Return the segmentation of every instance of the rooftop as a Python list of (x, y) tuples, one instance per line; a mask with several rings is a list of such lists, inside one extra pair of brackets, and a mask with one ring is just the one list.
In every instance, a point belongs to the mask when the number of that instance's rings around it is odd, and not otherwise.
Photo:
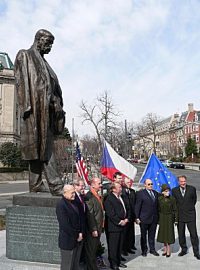
[(0, 70), (5, 69), (13, 69), (14, 66), (13, 65), (12, 60), (11, 62), (10, 58), (7, 53), (3, 52), (0, 52)]

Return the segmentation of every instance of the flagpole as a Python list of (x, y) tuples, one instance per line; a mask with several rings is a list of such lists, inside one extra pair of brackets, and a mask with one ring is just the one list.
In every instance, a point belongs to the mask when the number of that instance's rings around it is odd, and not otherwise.
[(152, 152), (151, 155), (149, 158), (144, 171), (143, 172), (141, 177), (138, 183), (140, 184), (140, 182), (145, 174), (148, 167), (148, 165), (153, 154)]
[(72, 181), (73, 183), (74, 173), (74, 169), (73, 171), (74, 163), (74, 118), (72, 118), (72, 146), (71, 144), (72, 152), (72, 161), (71, 159), (72, 163)]
[(127, 159), (128, 157), (128, 150), (127, 137), (127, 121), (125, 118), (125, 149), (124, 158)]

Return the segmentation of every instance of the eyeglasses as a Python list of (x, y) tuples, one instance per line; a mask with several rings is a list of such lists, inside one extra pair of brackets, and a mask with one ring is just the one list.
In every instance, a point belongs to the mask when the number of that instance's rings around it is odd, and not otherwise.
[(153, 185), (153, 183), (149, 183), (147, 184), (148, 186)]

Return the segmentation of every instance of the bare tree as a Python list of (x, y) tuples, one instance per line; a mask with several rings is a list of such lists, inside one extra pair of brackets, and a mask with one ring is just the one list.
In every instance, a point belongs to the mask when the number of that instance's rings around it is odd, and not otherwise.
[(54, 141), (54, 143), (55, 153), (58, 170), (58, 172), (59, 170), (61, 177), (63, 172), (71, 173), (72, 167), (71, 160), (72, 152), (71, 145), (71, 141), (67, 139), (63, 138), (60, 138)]
[(95, 130), (97, 137), (99, 147), (99, 151), (101, 151), (102, 147), (102, 136), (106, 139), (108, 138), (109, 130), (112, 126), (115, 126), (115, 120), (118, 115), (119, 117), (119, 113), (116, 109), (115, 111), (115, 106), (113, 103), (112, 99), (109, 95), (107, 91), (106, 91), (98, 97), (96, 99), (96, 103), (92, 106), (88, 105), (85, 101), (82, 100), (80, 107), (82, 111), (83, 124), (85, 122), (90, 122), (93, 126)]
[[(156, 155), (156, 140), (158, 136), (157, 131), (157, 127), (159, 123), (161, 120), (160, 116), (157, 115), (153, 113), (148, 113), (142, 120), (140, 123), (136, 124), (134, 130), (135, 136), (143, 141), (143, 147), (149, 147), (151, 144), (152, 146), (153, 151)], [(145, 152), (148, 152), (148, 149), (144, 149)]]
[(99, 154), (99, 149), (97, 139), (96, 137), (88, 136), (90, 135), (85, 135), (81, 140), (82, 152), (83, 156), (87, 163), (87, 167), (89, 172), (91, 176), (95, 173), (99, 171), (99, 163), (101, 158)]
[(96, 162), (97, 158), (98, 150), (98, 143), (96, 137), (91, 136), (89, 135), (85, 135), (81, 140), (82, 148), (83, 148), (82, 152), (84, 157), (87, 159), (87, 158), (92, 159)]
[(83, 111), (82, 116), (83, 120), (82, 123), (87, 122), (87, 121), (91, 122), (95, 129), (96, 134), (98, 139), (98, 144), (101, 149), (101, 138), (100, 125), (103, 120), (102, 119), (100, 116), (98, 118), (97, 113), (97, 105), (89, 106), (86, 102), (82, 100), (80, 106), (81, 110)]
[(98, 107), (101, 113), (103, 123), (103, 130), (100, 132), (104, 133), (102, 135), (107, 139), (108, 134), (110, 127), (112, 130), (112, 127), (116, 125), (116, 123), (115, 119), (119, 116), (119, 112), (115, 109), (115, 105), (113, 104), (112, 100), (107, 91), (106, 91), (98, 97), (97, 98), (98, 103)]

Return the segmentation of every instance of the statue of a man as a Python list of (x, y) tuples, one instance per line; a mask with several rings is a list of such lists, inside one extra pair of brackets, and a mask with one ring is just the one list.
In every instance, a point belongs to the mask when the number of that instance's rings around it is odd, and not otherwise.
[(45, 187), (42, 178), (42, 172), (44, 172), (50, 191), (52, 195), (60, 195), (63, 185), (63, 183), (59, 176), (55, 159), (53, 147), (54, 137), (63, 131), (65, 120), (65, 114), (63, 110), (63, 105), (62, 92), (56, 75), (50, 66), (44, 58), (44, 54), (48, 54), (50, 51), (55, 37), (47, 30), (41, 29), (36, 33), (33, 45), (27, 50), (20, 50), (16, 56), (15, 65), (16, 88), (21, 114), (21, 146), (23, 159), (29, 161), (30, 174), (29, 175), (29, 184), (30, 192), (43, 192)]

